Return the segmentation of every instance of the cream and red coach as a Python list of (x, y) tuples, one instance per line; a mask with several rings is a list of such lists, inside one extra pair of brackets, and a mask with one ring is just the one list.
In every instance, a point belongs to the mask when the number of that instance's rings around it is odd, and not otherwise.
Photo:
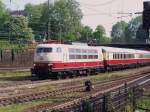
[(106, 47), (102, 47), (104, 56), (104, 63), (105, 69), (109, 70), (116, 69), (136, 67), (145, 65), (149, 65), (150, 63), (150, 52), (142, 50), (128, 49), (122, 48)]
[(34, 58), (34, 66), (32, 69), (32, 74), (34, 74), (39, 77), (48, 77), (46, 76), (54, 77), (58, 77), (66, 74), (68, 75), (84, 73), (87, 74), (87, 72), (94, 72), (99, 71), (102, 69), (104, 69), (103, 62), (103, 58), (102, 49), (98, 47), (81, 45), (76, 45), (58, 44), (39, 44), (36, 48)]

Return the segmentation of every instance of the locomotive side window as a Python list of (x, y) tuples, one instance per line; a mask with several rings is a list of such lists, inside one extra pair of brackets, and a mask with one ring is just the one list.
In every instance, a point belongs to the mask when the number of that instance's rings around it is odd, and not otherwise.
[(69, 51), (71, 53), (75, 53), (75, 49), (74, 48), (70, 48)]
[(48, 53), (52, 52), (52, 48), (37, 48), (37, 51), (35, 52), (40, 53)]
[(81, 53), (81, 49), (76, 49), (76, 53)]
[(61, 53), (61, 51), (62, 53), (61, 48), (57, 48), (56, 51), (57, 53)]
[(81, 49), (69, 48), (69, 52), (70, 56), (69, 54), (69, 59), (98, 59), (98, 51), (94, 49)]
[(76, 56), (74, 55), (69, 55), (69, 58), (72, 59), (76, 59)]
[(87, 50), (86, 49), (82, 49), (82, 53), (87, 53)]
[(76, 55), (76, 59), (81, 59), (81, 55)]

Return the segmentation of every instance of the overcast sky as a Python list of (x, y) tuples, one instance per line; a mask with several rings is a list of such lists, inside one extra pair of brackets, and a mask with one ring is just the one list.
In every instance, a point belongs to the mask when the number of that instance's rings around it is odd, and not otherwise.
[[(84, 15), (82, 22), (84, 25), (88, 25), (94, 29), (98, 25), (103, 25), (106, 29), (108, 36), (111, 30), (112, 25), (116, 23), (118, 21), (123, 20), (128, 21), (132, 19), (134, 17), (138, 15), (122, 14), (122, 15), (118, 13), (122, 12), (129, 13), (142, 12), (143, 8), (143, 0), (77, 0), (80, 4), (80, 6)], [(10, 0), (2, 0), (6, 5), (9, 8), (15, 10), (23, 9), (25, 4), (30, 3), (37, 4), (45, 2), (47, 0), (12, 0), (12, 3), (10, 3)], [(122, 18), (120, 17), (123, 16)]]

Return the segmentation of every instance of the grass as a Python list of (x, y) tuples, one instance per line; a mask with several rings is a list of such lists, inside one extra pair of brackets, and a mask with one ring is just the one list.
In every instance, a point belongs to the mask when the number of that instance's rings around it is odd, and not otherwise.
[[(150, 109), (150, 97), (145, 99), (140, 99), (138, 102), (138, 107), (140, 107), (146, 109)], [(140, 111), (143, 112), (145, 111)]]
[(0, 107), (0, 112), (23, 112), (23, 111), (32, 107), (37, 106), (43, 104), (47, 104), (48, 103), (49, 104), (62, 102), (66, 99), (58, 99), (60, 100), (56, 99), (58, 100), (52, 99), (41, 99), (43, 100), (38, 100), (31, 102), (29, 102), (21, 104), (15, 104), (4, 107)]
[(45, 103), (52, 103), (49, 101), (32, 101), (34, 102), (29, 102), (21, 104), (14, 104), (9, 106), (3, 107), (0, 108), (0, 112), (22, 112), (24, 110), (32, 107), (35, 106)]
[(29, 70), (24, 70), (26, 71), (0, 71), (0, 77), (13, 77), (26, 76), (31, 76), (31, 74)]
[(13, 43), (8, 42), (10, 41), (0, 40), (0, 49), (24, 49), (31, 48), (35, 48), (35, 45), (29, 44), (23, 44), (17, 43), (19, 44)]
[[(34, 106), (46, 103), (53, 103), (58, 102), (62, 102), (66, 99), (51, 99), (53, 98), (49, 99), (48, 98), (46, 99), (38, 100), (31, 102), (24, 103), (20, 104), (15, 104), (8, 106), (4, 107), (0, 107), (0, 112), (22, 112), (24, 110)], [(133, 73), (143, 70), (141, 69), (130, 69), (132, 70), (127, 70), (108, 73), (102, 73), (98, 75), (89, 77), (87, 78), (93, 81), (94, 82), (102, 80), (107, 80), (108, 78), (108, 80), (112, 78), (117, 77), (126, 76), (132, 73)], [(7, 77), (24, 76), (28, 75), (31, 73), (28, 71), (12, 71), (14, 72), (10, 71), (8, 72), (0, 71), (0, 77), (5, 77), (3, 76)], [(57, 89), (53, 87), (57, 87), (59, 84), (57, 85), (47, 85), (36, 87), (34, 89), (35, 91), (46, 90), (50, 90)], [(144, 106), (150, 106), (150, 98), (149, 101), (142, 100), (140, 104), (141, 104), (144, 109)], [(86, 80), (88, 79), (86, 78), (84, 79), (80, 79), (79, 77), (79, 80), (81, 80), (80, 83), (82, 83)], [(71, 96), (70, 97), (74, 95), (75, 94), (71, 93), (67, 95)], [(128, 105), (128, 109), (129, 111), (127, 112), (131, 112), (131, 109)], [(73, 79), (72, 81), (76, 81), (78, 79)], [(78, 95), (76, 92), (75, 95)], [(27, 90), (23, 90), (21, 91), (25, 91)]]
[[(136, 73), (138, 71), (140, 71), (140, 69), (128, 69), (130, 70), (117, 71), (104, 73), (100, 73), (100, 74), (90, 77), (89, 79), (93, 82), (105, 80), (109, 80), (110, 79), (124, 76), (128, 76), (132, 73)], [(85, 81), (84, 79), (83, 81)], [(135, 70), (136, 70), (137, 71), (135, 71)]]

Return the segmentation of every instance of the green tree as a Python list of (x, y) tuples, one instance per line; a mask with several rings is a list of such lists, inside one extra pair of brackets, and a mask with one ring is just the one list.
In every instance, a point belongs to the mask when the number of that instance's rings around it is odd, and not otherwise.
[(95, 39), (96, 39), (98, 43), (104, 43), (105, 41), (105, 33), (106, 35), (105, 29), (102, 25), (98, 25), (95, 30), (93, 34), (94, 38)]
[(44, 4), (35, 5), (29, 4), (28, 3), (25, 7), (24, 11), (26, 12), (29, 23), (29, 27), (31, 27), (34, 32), (36, 38), (39, 39), (45, 36), (44, 35), (44, 34), (46, 30), (46, 24), (43, 23), (45, 22), (40, 21), (42, 15), (43, 5)]
[(9, 12), (5, 7), (5, 6), (2, 2), (1, 0), (0, 1), (0, 31), (7, 31), (8, 29), (9, 28), (3, 26), (8, 22), (10, 17)]
[(81, 31), (80, 33), (81, 37), (79, 39), (80, 41), (87, 42), (93, 39), (93, 30), (88, 26), (84, 26)]
[(126, 22), (122, 21), (119, 21), (121, 22), (117, 22), (114, 26), (113, 24), (111, 35), (112, 39), (112, 43), (124, 43), (125, 41), (125, 31), (128, 24)]
[(103, 42), (101, 43), (106, 44), (110, 44), (112, 41), (113, 40), (109, 37), (105, 36), (103, 36)]
[(142, 23), (142, 18), (143, 17), (139, 16), (133, 19), (129, 22), (127, 28), (126, 26), (125, 35), (125, 39), (126, 43), (135, 43), (136, 41), (136, 34), (139, 28)]
[(20, 40), (21, 39), (25, 39), (30, 40), (34, 38), (34, 36), (32, 32), (32, 29), (28, 27), (28, 20), (24, 17), (11, 17), (10, 21), (9, 21), (8, 25), (10, 29), (11, 39), (15, 40), (14, 39)]
[(47, 24), (49, 20), (50, 22), (50, 31), (51, 37), (48, 38), (57, 39), (68, 39), (68, 37), (71, 36), (69, 39), (74, 40), (78, 39), (80, 37), (79, 33), (81, 29), (82, 24), (81, 26), (82, 13), (79, 7), (79, 3), (74, 0), (58, 0), (60, 1), (56, 1), (55, 6), (50, 6), (49, 12), (48, 9), (47, 3), (46, 5), (45, 3), (43, 9), (42, 14), (41, 21), (46, 23)]

